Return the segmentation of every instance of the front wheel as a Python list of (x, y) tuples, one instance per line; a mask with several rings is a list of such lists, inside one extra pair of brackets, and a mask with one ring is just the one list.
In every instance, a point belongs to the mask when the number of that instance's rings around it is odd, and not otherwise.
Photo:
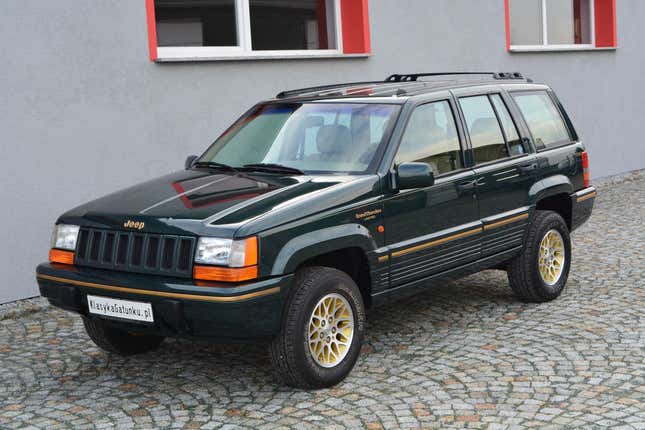
[(347, 274), (336, 269), (324, 267), (310, 267), (299, 271), (296, 275), (294, 290), (287, 305), (280, 334), (272, 341), (270, 348), (272, 363), (280, 379), (290, 386), (302, 388), (320, 388), (332, 386), (343, 380), (349, 373), (357, 360), (363, 341), (365, 321), (365, 313), (363, 301), (357, 285)]
[(569, 274), (571, 259), (571, 246), (568, 228), (563, 218), (557, 212), (537, 210), (527, 232), (527, 238), (523, 252), (508, 264), (508, 278), (513, 292), (522, 300), (528, 302), (543, 302), (552, 300), (558, 297), (564, 288)]

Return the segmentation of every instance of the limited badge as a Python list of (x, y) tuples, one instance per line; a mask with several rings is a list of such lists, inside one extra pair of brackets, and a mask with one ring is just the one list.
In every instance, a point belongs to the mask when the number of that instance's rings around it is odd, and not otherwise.
[(381, 213), (383, 211), (380, 209), (376, 209), (372, 210), (367, 210), (361, 213), (356, 213), (354, 217), (358, 220), (371, 220), (375, 219), (377, 215)]

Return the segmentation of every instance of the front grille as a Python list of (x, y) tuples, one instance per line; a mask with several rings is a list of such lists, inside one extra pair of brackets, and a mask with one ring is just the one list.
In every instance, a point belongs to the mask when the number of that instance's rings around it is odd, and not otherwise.
[(165, 235), (86, 228), (81, 228), (75, 255), (75, 264), (79, 266), (95, 267), (129, 272), (146, 273), (183, 277), (191, 277), (195, 238), (183, 236)]

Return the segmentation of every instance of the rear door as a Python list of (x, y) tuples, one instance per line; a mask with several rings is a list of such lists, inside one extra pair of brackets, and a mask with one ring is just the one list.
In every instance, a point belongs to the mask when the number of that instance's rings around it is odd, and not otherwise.
[(479, 215), (483, 224), (482, 256), (492, 255), (521, 245), (529, 216), (529, 189), (535, 181), (537, 163), (526, 139), (522, 139), (501, 92), (481, 94), (459, 94), (459, 104), (469, 141), (476, 183), (476, 191), (479, 208)]

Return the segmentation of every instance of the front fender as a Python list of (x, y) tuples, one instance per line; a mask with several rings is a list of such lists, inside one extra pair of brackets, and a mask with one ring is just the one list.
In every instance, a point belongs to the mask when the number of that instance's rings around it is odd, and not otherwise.
[(270, 275), (275, 276), (293, 272), (304, 261), (322, 254), (339, 250), (345, 248), (358, 247), (367, 253), (375, 250), (377, 246), (375, 241), (368, 229), (361, 225), (357, 224), (346, 224), (337, 226), (325, 228), (304, 234), (296, 237), (290, 240), (282, 247), (275, 260)]
[(574, 192), (574, 188), (570, 180), (567, 176), (559, 174), (561, 175), (554, 175), (543, 179), (533, 184), (529, 191), (529, 204), (534, 205), (539, 201), (547, 197), (559, 194), (565, 194), (569, 195)]

